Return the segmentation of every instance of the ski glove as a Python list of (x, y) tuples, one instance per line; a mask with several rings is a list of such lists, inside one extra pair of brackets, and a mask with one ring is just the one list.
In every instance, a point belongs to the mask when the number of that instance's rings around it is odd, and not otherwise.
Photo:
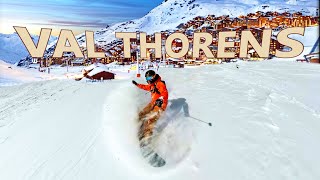
[(162, 99), (158, 99), (155, 101), (155, 105), (161, 108), (162, 104), (163, 104), (163, 100)]
[(135, 81), (133, 80), (132, 80), (132, 83), (135, 85), (139, 84)]

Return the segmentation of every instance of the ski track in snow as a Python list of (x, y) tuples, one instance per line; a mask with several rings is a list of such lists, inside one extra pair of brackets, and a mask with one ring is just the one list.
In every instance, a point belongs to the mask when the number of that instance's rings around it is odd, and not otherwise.
[[(212, 123), (211, 127), (188, 118), (178, 118), (168, 124), (158, 142), (169, 164), (163, 168), (158, 169), (149, 166), (141, 156), (136, 133), (139, 126), (135, 121), (137, 113), (150, 99), (149, 95), (133, 86), (128, 80), (120, 80), (97, 83), (76, 82), (68, 80), (52, 80), (0, 88), (0, 179), (129, 179), (231, 179), (315, 180), (320, 178), (318, 169), (320, 160), (316, 155), (320, 150), (319, 138), (320, 134), (320, 98), (316, 96), (320, 89), (318, 83), (320, 65), (289, 62), (266, 61), (264, 62), (238, 62), (239, 70), (232, 64), (227, 64), (181, 69), (168, 69), (162, 68), (159, 72), (169, 87), (169, 99), (186, 98), (191, 116)], [(143, 79), (135, 79), (141, 83)]]

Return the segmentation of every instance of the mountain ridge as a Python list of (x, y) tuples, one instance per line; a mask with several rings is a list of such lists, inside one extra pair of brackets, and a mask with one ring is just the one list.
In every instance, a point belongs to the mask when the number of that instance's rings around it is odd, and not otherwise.
[[(234, 17), (252, 12), (261, 11), (265, 12), (270, 11), (277, 11), (281, 12), (288, 11), (302, 11), (304, 14), (315, 15), (318, 8), (316, 1), (290, 0), (282, 0), (282, 3), (278, 1), (258, 0), (239, 0), (241, 1), (230, 0), (226, 2), (218, 0), (213, 1), (209, 0), (165, 0), (158, 6), (153, 9), (143, 17), (125, 22), (118, 23), (95, 32), (95, 39), (96, 43), (109, 43), (116, 39), (115, 36), (115, 32), (134, 32), (139, 31), (148, 33), (148, 34), (165, 30), (175, 29), (179, 24), (184, 23), (197, 16), (205, 16), (211, 14), (218, 16), (223, 15), (227, 15)], [(80, 46), (86, 46), (84, 33), (77, 36)], [(301, 3), (305, 4), (302, 9)]]

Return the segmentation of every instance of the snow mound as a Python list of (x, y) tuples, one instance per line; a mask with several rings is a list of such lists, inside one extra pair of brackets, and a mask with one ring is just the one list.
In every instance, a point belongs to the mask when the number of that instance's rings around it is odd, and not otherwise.
[(36, 81), (41, 79), (41, 77), (36, 77), (35, 74), (32, 73), (32, 70), (28, 70), (23, 68), (17, 67), (13, 65), (0, 60), (0, 86), (8, 86), (15, 85), (23, 83)]

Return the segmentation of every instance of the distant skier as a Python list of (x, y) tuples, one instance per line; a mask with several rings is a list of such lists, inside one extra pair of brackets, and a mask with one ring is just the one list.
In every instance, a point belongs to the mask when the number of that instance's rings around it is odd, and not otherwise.
[(144, 90), (152, 92), (151, 93), (151, 101), (139, 114), (139, 121), (147, 117), (150, 118), (143, 122), (142, 127), (143, 130), (139, 136), (140, 141), (143, 137), (148, 137), (152, 135), (152, 131), (157, 121), (160, 117), (163, 111), (165, 111), (167, 107), (168, 101), (168, 93), (165, 82), (161, 80), (161, 77), (152, 70), (148, 70), (145, 74), (146, 80), (148, 84), (147, 85), (139, 84), (135, 81), (133, 79), (132, 83), (138, 87)]

